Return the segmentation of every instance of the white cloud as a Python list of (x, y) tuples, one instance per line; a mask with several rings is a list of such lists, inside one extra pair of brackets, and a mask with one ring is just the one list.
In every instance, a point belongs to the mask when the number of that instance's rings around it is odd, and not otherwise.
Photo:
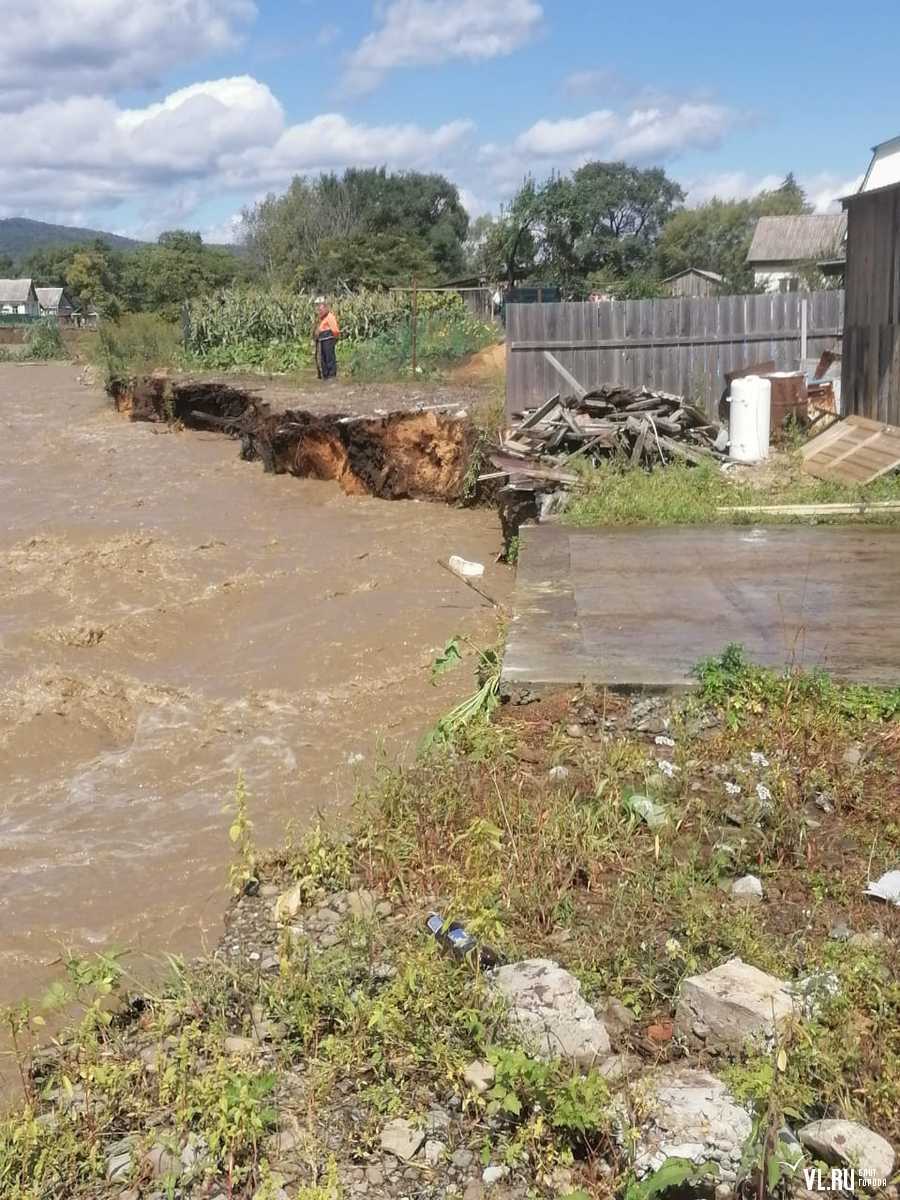
[[(690, 206), (697, 206), (715, 197), (724, 200), (739, 200), (751, 198), (761, 192), (777, 189), (784, 180), (785, 174), (752, 175), (743, 171), (719, 173), (683, 182), (687, 195), (687, 201)], [(840, 207), (837, 199), (858, 189), (863, 176), (848, 179), (833, 172), (824, 171), (811, 175), (800, 175), (797, 180), (807, 196), (808, 201), (816, 212), (837, 212)]]
[(194, 84), (142, 109), (122, 109), (107, 97), (72, 97), (60, 102), (45, 100), (15, 114), (0, 114), (0, 195), (16, 197), (16, 211), (38, 217), (64, 206), (74, 213), (132, 202), (143, 212), (147, 230), (188, 220), (192, 211), (210, 197), (229, 191), (245, 193), (286, 186), (294, 174), (355, 165), (387, 165), (395, 169), (433, 166), (465, 144), (474, 126), (462, 119), (429, 129), (414, 123), (371, 125), (352, 122), (339, 113), (321, 114), (305, 122), (287, 126), (282, 107), (269, 88), (249, 75)]
[(456, 0), (455, 4), (441, 0), (391, 0), (378, 6), (380, 25), (365, 37), (347, 59), (346, 82), (353, 91), (371, 91), (389, 71), (397, 68), (439, 64), (453, 60), (484, 61), (510, 54), (528, 42), (537, 33), (543, 18), (542, 5), (534, 0)]
[(563, 80), (563, 90), (569, 95), (575, 97), (582, 97), (612, 92), (619, 93), (626, 89), (625, 81), (619, 73), (611, 69), (589, 69), (570, 72)]
[(620, 120), (612, 110), (596, 110), (581, 117), (556, 120), (539, 120), (515, 140), (515, 150), (521, 154), (544, 158), (567, 160), (571, 155), (589, 151), (609, 143), (620, 127)]
[(114, 0), (33, 0), (25, 6), (5, 5), (0, 43), (0, 108), (12, 109), (41, 98), (94, 94), (112, 94), (121, 89), (154, 85), (171, 66), (235, 48), (243, 29), (257, 16), (255, 0)]
[(732, 111), (721, 105), (703, 103), (683, 102), (668, 110), (660, 107), (636, 110), (630, 114), (625, 128), (615, 143), (615, 156), (637, 161), (653, 158), (669, 159), (687, 150), (710, 149), (718, 145), (735, 118)]

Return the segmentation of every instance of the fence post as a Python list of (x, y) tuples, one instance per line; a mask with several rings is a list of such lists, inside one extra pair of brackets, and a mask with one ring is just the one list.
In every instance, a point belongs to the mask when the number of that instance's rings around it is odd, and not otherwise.
[(800, 353), (801, 366), (806, 359), (808, 354), (808, 297), (804, 295), (801, 298), (800, 317), (801, 321), (800, 340), (801, 338)]
[(411, 338), (411, 361), (412, 375), (415, 376), (417, 372), (417, 322), (418, 306), (417, 277), (414, 276), (412, 282), (412, 315)]

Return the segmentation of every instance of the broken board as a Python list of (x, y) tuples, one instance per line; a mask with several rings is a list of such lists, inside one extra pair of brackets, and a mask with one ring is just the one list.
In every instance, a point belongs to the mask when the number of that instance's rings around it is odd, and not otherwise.
[(844, 483), (868, 483), (900, 466), (900, 428), (852, 415), (840, 421), (806, 444), (802, 451), (804, 471), (820, 479)]

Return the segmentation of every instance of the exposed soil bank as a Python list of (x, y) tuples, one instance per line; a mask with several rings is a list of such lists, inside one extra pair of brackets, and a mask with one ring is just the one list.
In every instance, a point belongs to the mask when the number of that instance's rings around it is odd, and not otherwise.
[(58, 970), (48, 966), (64, 944), (85, 950), (116, 944), (157, 954), (163, 949), (192, 953), (217, 935), (227, 895), (227, 813), (238, 769), (246, 776), (259, 842), (281, 842), (289, 819), (303, 828), (318, 810), (345, 813), (358, 775), (370, 773), (382, 743), (393, 754), (409, 746), (471, 686), (465, 669), (432, 688), (427, 668), (435, 652), (456, 632), (491, 637), (494, 614), (435, 561), (456, 554), (487, 563), (486, 591), (504, 599), (510, 575), (491, 563), (499, 543), (495, 513), (408, 501), (386, 504), (327, 485), (248, 469), (218, 430), (180, 435), (167, 425), (123, 422), (100, 389), (84, 388), (71, 364), (0, 366), (0, 771), (5, 781), (0, 804), (0, 1002), (37, 991)]
[(241, 457), (247, 461), (260, 460), (267, 472), (338, 482), (347, 495), (370, 495), (383, 499), (422, 499), (457, 502), (462, 496), (477, 434), (465, 414), (432, 411), (394, 412), (382, 417), (350, 417), (339, 414), (318, 415), (304, 410), (273, 411), (271, 406), (248, 391), (217, 383), (173, 381), (163, 376), (153, 376), (112, 388), (116, 408), (136, 421), (164, 422), (179, 421), (188, 428), (220, 430), (241, 440)]

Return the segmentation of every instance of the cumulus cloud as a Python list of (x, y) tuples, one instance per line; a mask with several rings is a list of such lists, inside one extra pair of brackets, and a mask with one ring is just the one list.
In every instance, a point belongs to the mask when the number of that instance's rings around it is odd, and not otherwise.
[(0, 39), (0, 108), (12, 109), (45, 97), (104, 94), (156, 84), (163, 72), (177, 64), (233, 49), (242, 32), (257, 14), (256, 0), (154, 0), (143, 3), (124, 0), (33, 0), (26, 6), (7, 5), (4, 10), (3, 35)]
[(354, 123), (339, 113), (321, 114), (305, 122), (287, 125), (282, 107), (269, 88), (249, 75), (192, 84), (143, 109), (121, 108), (108, 98), (95, 96), (37, 103), (14, 115), (0, 115), (0, 139), (5, 147), (0, 163), (0, 194), (16, 196), (17, 210), (43, 215), (50, 204), (58, 208), (63, 199), (73, 212), (114, 206), (130, 199), (149, 212), (156, 210), (184, 218), (205, 199), (225, 191), (255, 191), (285, 186), (294, 174), (355, 165), (387, 165), (394, 168), (430, 166), (466, 143), (474, 126), (460, 119), (431, 129), (412, 123), (373, 125)]
[[(695, 206), (702, 204), (715, 197), (723, 200), (740, 200), (752, 198), (762, 192), (777, 189), (784, 180), (785, 173), (779, 174), (754, 175), (743, 171), (733, 171), (713, 174), (684, 182), (688, 205)], [(812, 175), (799, 175), (798, 181), (814, 211), (823, 213), (840, 211), (839, 198), (857, 190), (862, 181), (862, 176), (848, 179), (834, 172), (823, 171)]]
[(514, 148), (520, 153), (563, 162), (578, 154), (597, 154), (638, 161), (671, 158), (688, 149), (709, 148), (719, 143), (734, 119), (731, 110), (719, 105), (684, 102), (668, 107), (642, 108), (623, 114), (609, 109), (595, 110), (580, 117), (538, 121), (516, 139)]
[(627, 90), (627, 85), (623, 77), (613, 69), (588, 69), (574, 71), (565, 76), (563, 80), (563, 89), (569, 96), (576, 97), (594, 96), (604, 93), (621, 93)]
[(377, 6), (380, 22), (377, 28), (366, 36), (348, 58), (345, 80), (351, 90), (361, 92), (373, 89), (388, 72), (398, 68), (438, 64), (454, 60), (484, 61), (510, 54), (528, 42), (537, 33), (543, 18), (542, 5), (534, 0), (462, 0), (449, 4), (444, 0), (389, 0)]

